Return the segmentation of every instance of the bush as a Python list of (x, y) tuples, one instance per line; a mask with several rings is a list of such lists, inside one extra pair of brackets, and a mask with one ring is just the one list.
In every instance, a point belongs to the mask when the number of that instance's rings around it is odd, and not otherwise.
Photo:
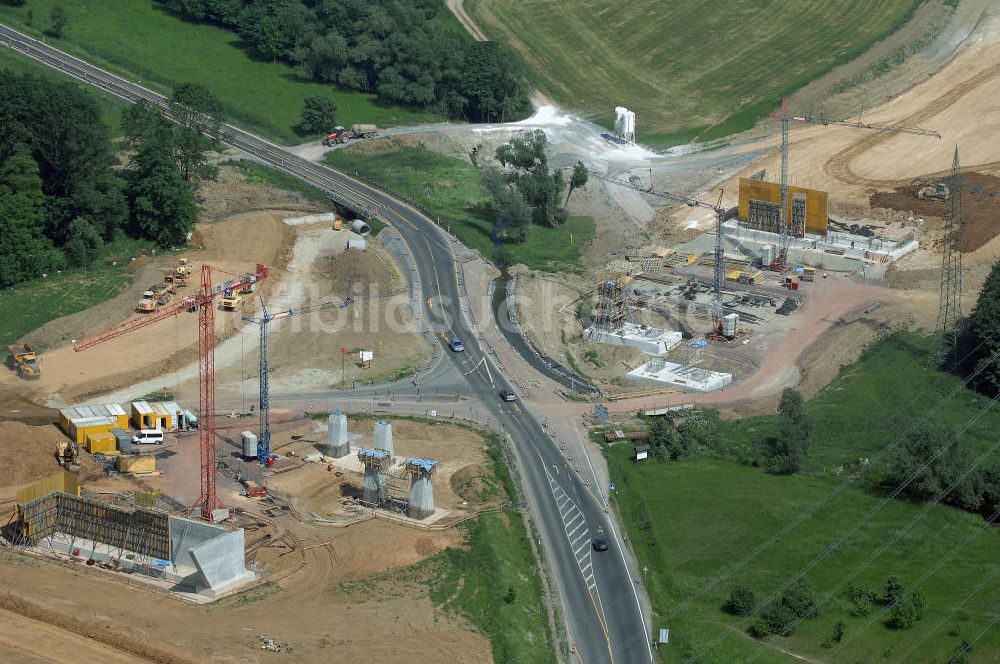
[(891, 607), (891, 617), (888, 625), (894, 629), (905, 630), (911, 629), (915, 624), (923, 618), (924, 608), (924, 597), (922, 592), (918, 590), (914, 591), (896, 601)]
[(813, 618), (818, 616), (819, 612), (814, 595), (814, 591), (810, 585), (801, 578), (789, 586), (782, 595), (781, 602), (794, 614), (796, 618)]
[(730, 594), (726, 607), (731, 613), (740, 617), (745, 617), (751, 615), (755, 609), (757, 604), (754, 593), (746, 587), (737, 585), (732, 588)]
[(858, 586), (850, 586), (849, 595), (852, 603), (851, 614), (856, 617), (862, 617), (870, 615), (876, 599), (875, 591), (868, 584), (862, 584)]
[(787, 637), (793, 635), (795, 630), (795, 622), (796, 616), (789, 607), (785, 605), (783, 601), (777, 600), (769, 604), (764, 611), (762, 616), (765, 621), (770, 632), (777, 635)]

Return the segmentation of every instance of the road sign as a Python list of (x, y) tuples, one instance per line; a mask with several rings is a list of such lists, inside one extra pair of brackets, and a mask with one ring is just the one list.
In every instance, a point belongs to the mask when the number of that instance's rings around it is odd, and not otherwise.
[(612, 482), (611, 482), (609, 486), (609, 489), (612, 491), (616, 490), (616, 483)]

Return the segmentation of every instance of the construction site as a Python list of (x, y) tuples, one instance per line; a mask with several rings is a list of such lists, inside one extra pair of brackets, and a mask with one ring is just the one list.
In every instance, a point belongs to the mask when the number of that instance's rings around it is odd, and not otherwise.
[[(1000, 248), (1000, 167), (980, 127), (956, 132), (951, 112), (975, 117), (997, 72), (965, 51), (930, 79), (854, 121), (797, 114), (781, 99), (763, 134), (710, 149), (687, 145), (656, 154), (635, 141), (643, 117), (619, 105), (612, 131), (546, 106), (519, 123), (400, 128), (391, 140), (462, 158), (487, 153), (526, 129), (544, 129), (554, 169), (586, 162), (591, 180), (566, 207), (595, 218), (595, 238), (581, 248), (580, 269), (557, 272), (496, 265), (442, 232), (456, 262), (432, 266), (436, 276), (457, 279), (464, 301), (456, 305), (489, 350), (475, 357), (421, 317), (423, 308), (441, 307), (440, 284), (419, 283), (411, 250), (398, 230), (361, 211), (218, 182), (186, 248), (129, 258), (132, 285), (102, 304), (52, 321), (6, 347), (6, 368), (0, 375), (0, 447), (10, 461), (0, 481), (0, 586), (0, 612), (18, 632), (36, 631), (47, 657), (123, 657), (122, 662), (263, 661), (274, 652), (294, 652), (297, 661), (317, 661), (335, 644), (341, 657), (377, 658), (388, 664), (418, 661), (494, 661), (489, 639), (465, 618), (439, 608), (423, 580), (393, 574), (468, 542), (460, 525), (509, 505), (496, 474), (491, 444), (502, 435), (497, 416), (537, 407), (554, 442), (549, 418), (576, 432), (582, 400), (616, 402), (622, 411), (694, 403), (750, 414), (772, 411), (784, 386), (813, 395), (876, 339), (902, 327), (936, 333), (935, 359), (944, 367), (955, 362), (956, 332)], [(517, 389), (486, 403), (462, 392), (464, 372), (445, 386), (425, 383), (447, 351), (468, 360), (460, 371), (501, 371)], [(346, 141), (329, 140), (295, 148), (304, 159), (317, 160)], [(569, 373), (569, 388), (538, 370), (543, 364)], [(512, 322), (527, 351), (512, 342), (505, 325)], [(568, 468), (585, 475), (563, 443)], [(138, 637), (120, 633), (125, 620), (133, 621)], [(455, 184), (434, 181), (425, 186), (449, 191)], [(365, 150), (388, 139), (368, 137)]]

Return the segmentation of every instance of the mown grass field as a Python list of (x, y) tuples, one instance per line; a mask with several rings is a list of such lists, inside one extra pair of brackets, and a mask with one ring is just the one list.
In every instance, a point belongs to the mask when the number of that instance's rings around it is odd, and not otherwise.
[[(939, 423), (956, 432), (987, 406), (990, 399), (972, 390), (960, 386), (962, 380), (951, 374), (925, 368), (930, 341), (929, 337), (910, 333), (898, 333), (871, 346), (858, 361), (844, 367), (837, 378), (806, 404), (806, 410), (814, 422), (814, 432), (809, 453), (809, 469), (825, 473), (861, 458), (870, 458), (901, 435), (916, 420), (926, 414), (928, 421)], [(749, 458), (753, 444), (776, 430), (776, 415), (718, 422), (712, 436), (718, 443), (720, 452), (740, 458)], [(961, 438), (976, 455), (984, 454), (1000, 437), (1000, 405), (996, 405), (976, 420)]]
[[(61, 5), (67, 11), (68, 19), (63, 40), (45, 36), (46, 42), (168, 95), (178, 83), (195, 82), (206, 86), (221, 100), (227, 119), (282, 143), (297, 144), (316, 137), (298, 135), (292, 128), (298, 123), (303, 99), (316, 94), (330, 94), (338, 104), (338, 121), (346, 125), (356, 122), (370, 122), (382, 126), (406, 125), (442, 119), (432, 114), (403, 108), (377, 104), (371, 95), (341, 90), (306, 79), (289, 65), (255, 57), (240, 45), (241, 38), (235, 33), (216, 26), (183, 21), (149, 0), (32, 0), (24, 6), (17, 8), (0, 3), (0, 20), (37, 37), (52, 24), (49, 18), (52, 6)], [(28, 10), (33, 13), (32, 25), (27, 25)]]
[[(648, 566), (646, 584), (654, 606), (654, 625), (670, 628), (670, 642), (661, 661), (685, 661), (725, 631), (730, 633), (708, 652), (698, 655), (697, 662), (728, 664), (741, 661), (765, 648), (757, 662), (791, 662), (795, 660), (767, 647), (772, 644), (820, 660), (828, 657), (827, 643), (838, 620), (847, 623), (846, 638), (852, 639), (836, 657), (836, 662), (895, 662), (915, 640), (924, 636), (956, 603), (999, 563), (1000, 532), (989, 528), (979, 533), (948, 562), (919, 585), (926, 596), (926, 615), (911, 631), (893, 631), (885, 625), (888, 615), (864, 627), (870, 618), (852, 617), (846, 591), (838, 591), (820, 610), (819, 617), (801, 622), (792, 638), (768, 637), (762, 642), (750, 638), (743, 629), (732, 629), (739, 619), (721, 609), (733, 583), (752, 588), (759, 603), (807, 565), (876, 506), (880, 499), (860, 489), (851, 487), (682, 610), (668, 616), (669, 611), (721, 575), (834, 488), (835, 479), (801, 476), (778, 477), (726, 460), (696, 457), (677, 462), (633, 464), (628, 446), (619, 445), (608, 454), (611, 477), (618, 485), (615, 498), (640, 565)], [(984, 522), (981, 517), (937, 505), (866, 567), (864, 561), (919, 513), (921, 506), (894, 500), (805, 575), (820, 599), (858, 569), (851, 583), (868, 583), (880, 593), (887, 577), (895, 573), (906, 587), (961, 543)], [(988, 584), (931, 634), (905, 662), (945, 663), (964, 639), (970, 640), (996, 616), (999, 600), (995, 584)], [(988, 662), (1000, 659), (1000, 632), (992, 630), (975, 645), (972, 662)]]
[[(389, 149), (372, 153), (362, 144), (356, 149), (340, 149), (327, 153), (326, 162), (335, 168), (360, 174), (412, 199), (431, 211), (468, 246), (479, 251), (487, 258), (493, 258), (496, 248), (491, 234), (494, 226), (494, 218), (488, 207), (493, 203), (490, 196), (481, 183), (480, 172), (467, 161), (438, 154), (420, 146), (415, 147), (399, 144)], [(548, 271), (573, 270), (581, 268), (580, 249), (594, 236), (595, 224), (590, 216), (574, 216), (558, 228), (552, 229), (532, 224), (524, 244), (506, 242), (501, 246), (513, 256), (514, 261), (535, 269)]]
[(225, 163), (244, 175), (250, 184), (263, 185), (301, 194), (310, 200), (320, 204), (331, 205), (331, 200), (321, 191), (288, 174), (258, 162), (245, 159)]
[(133, 280), (126, 261), (116, 266), (99, 263), (92, 267), (73, 269), (21, 284), (12, 288), (0, 289), (0, 345), (10, 343), (31, 332), (51, 320), (87, 309), (115, 296)]
[(727, 2), (636, 0), (628, 4), (603, 0), (552, 0), (548, 2), (525, 2), (521, 0), (465, 0), (466, 10), (491, 39), (505, 42), (521, 54), (536, 74), (540, 88), (562, 106), (610, 127), (615, 106), (622, 105), (636, 111), (638, 140), (657, 148), (693, 140), (707, 140), (742, 131), (779, 105), (779, 99), (835, 67), (856, 57), (879, 39), (895, 30), (910, 17), (922, 0), (845, 0), (837, 3), (820, 0), (734, 0)]

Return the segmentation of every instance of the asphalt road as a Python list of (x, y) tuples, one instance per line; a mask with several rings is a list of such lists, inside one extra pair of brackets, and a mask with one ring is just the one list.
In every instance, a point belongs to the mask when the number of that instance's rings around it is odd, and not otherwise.
[[(514, 388), (494, 367), (484, 365), (481, 347), (463, 312), (450, 238), (430, 219), (410, 205), (369, 184), (301, 158), (287, 150), (229, 124), (222, 125), (224, 143), (323, 190), (346, 206), (382, 219), (403, 237), (415, 261), (414, 300), (424, 325), (435, 333), (444, 361), (465, 375), (469, 393), (485, 404), (497, 404), (497, 422), (511, 436), (521, 478), (563, 603), (563, 614), (579, 661), (585, 664), (608, 662), (626, 664), (652, 661), (649, 626), (645, 624), (637, 591), (638, 578), (629, 565), (620, 539), (597, 499), (590, 493), (533, 416), (517, 404), (499, 404), (498, 390)], [(146, 101), (166, 109), (166, 98), (0, 24), (0, 43), (70, 76), (130, 102)], [(466, 353), (449, 353), (439, 332), (465, 340)], [(609, 539), (610, 551), (598, 553), (591, 549), (591, 539), (601, 533)]]

